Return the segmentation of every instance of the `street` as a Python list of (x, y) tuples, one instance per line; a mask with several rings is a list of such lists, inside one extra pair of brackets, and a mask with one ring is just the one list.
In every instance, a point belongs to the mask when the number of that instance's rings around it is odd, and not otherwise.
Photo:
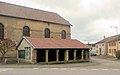
[[(64, 66), (67, 64), (63, 64), (62, 65), (60, 64), (55, 67), (55, 65), (47, 65), (48, 67), (38, 67), (34, 68), (36, 67), (30, 68), (11, 68), (13, 67), (7, 68), (0, 68), (0, 75), (26, 75), (24, 74), (29, 75), (41, 75), (39, 74), (44, 75), (62, 75), (60, 74), (65, 75), (74, 75), (72, 74), (79, 75), (81, 74), (86, 75), (97, 75), (95, 74), (99, 75), (103, 74), (104, 75), (119, 75), (120, 73), (120, 61), (118, 61), (114, 58), (110, 58), (99, 56), (94, 56), (96, 57), (92, 57), (93, 64), (94, 63), (98, 63), (96, 64), (95, 64), (87, 66), (83, 65), (85, 66), (75, 66), (73, 65), (78, 65), (82, 63), (77, 64), (68, 64), (67, 65), (67, 66), (69, 65), (69, 66), (69, 67), (67, 67)], [(40, 64), (39, 66), (41, 66)], [(71, 68), (70, 65), (71, 66), (72, 66)], [(54, 67), (51, 67), (52, 66)], [(60, 66), (62, 67), (59, 67)]]

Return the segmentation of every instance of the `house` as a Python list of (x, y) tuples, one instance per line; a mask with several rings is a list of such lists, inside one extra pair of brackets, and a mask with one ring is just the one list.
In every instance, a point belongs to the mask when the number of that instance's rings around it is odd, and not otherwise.
[(103, 38), (105, 39), (98, 41), (100, 42), (95, 43), (96, 53), (98, 55), (106, 55), (107, 51), (107, 46), (106, 39), (108, 38)]
[(108, 43), (108, 55), (111, 56), (116, 57), (116, 53), (119, 49), (120, 51), (120, 34), (118, 35), (117, 35), (110, 37), (111, 39)]
[(88, 44), (91, 54), (92, 55), (96, 55), (96, 49), (95, 44), (89, 44), (88, 42), (87, 46)]
[(16, 44), (18, 44), (22, 37), (25, 36), (32, 36), (42, 38), (56, 38), (67, 39), (71, 39), (71, 24), (66, 20), (62, 17), (56, 13), (42, 10), (26, 7), (13, 4), (2, 2), (0, 0), (0, 39), (7, 39), (7, 38), (12, 40), (16, 42)]
[(114, 56), (115, 58), (116, 54), (116, 51), (119, 50), (120, 50), (120, 43), (119, 45), (120, 39), (120, 34), (117, 35), (105, 38), (102, 40), (96, 43), (96, 51), (98, 55), (105, 55)]
[(89, 61), (89, 47), (86, 45), (77, 40), (69, 39), (48, 38), (41, 38), (27, 37), (23, 37), (21, 41), (20, 42), (17, 47), (18, 51), (18, 57), (21, 61), (22, 62), (37, 63), (59, 63), (74, 62), (85, 61)]

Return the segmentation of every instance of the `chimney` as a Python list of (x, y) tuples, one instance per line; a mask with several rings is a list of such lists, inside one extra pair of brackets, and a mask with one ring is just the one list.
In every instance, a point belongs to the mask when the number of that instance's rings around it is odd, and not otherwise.
[(104, 38), (105, 40), (105, 35)]

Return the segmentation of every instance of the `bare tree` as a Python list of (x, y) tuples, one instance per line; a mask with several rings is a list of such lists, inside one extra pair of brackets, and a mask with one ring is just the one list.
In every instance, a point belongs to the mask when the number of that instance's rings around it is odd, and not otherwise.
[(1, 61), (2, 63), (4, 59), (6, 54), (9, 50), (15, 50), (16, 45), (15, 42), (11, 41), (13, 40), (7, 39), (3, 39), (1, 40), (0, 41), (0, 49), (1, 57)]

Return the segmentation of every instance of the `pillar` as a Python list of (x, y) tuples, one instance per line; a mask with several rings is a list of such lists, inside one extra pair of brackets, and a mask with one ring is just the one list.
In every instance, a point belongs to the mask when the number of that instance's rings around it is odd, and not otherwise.
[(74, 61), (76, 61), (76, 51), (78, 50), (74, 50), (74, 55), (73, 53), (74, 57)]
[(37, 50), (32, 50), (32, 55), (31, 59), (32, 57), (32, 62), (35, 63), (37, 63)]
[(90, 59), (88, 58), (89, 56), (88, 50), (85, 51), (86, 53), (85, 52), (86, 56), (86, 60)]
[(59, 50), (56, 50), (56, 60), (58, 63), (59, 59)]
[(66, 50), (65, 53), (65, 61), (68, 61), (69, 57), (69, 50)]
[(48, 63), (48, 54), (49, 50), (45, 50), (45, 62)]
[(84, 60), (84, 50), (82, 50), (81, 55), (81, 60)]

